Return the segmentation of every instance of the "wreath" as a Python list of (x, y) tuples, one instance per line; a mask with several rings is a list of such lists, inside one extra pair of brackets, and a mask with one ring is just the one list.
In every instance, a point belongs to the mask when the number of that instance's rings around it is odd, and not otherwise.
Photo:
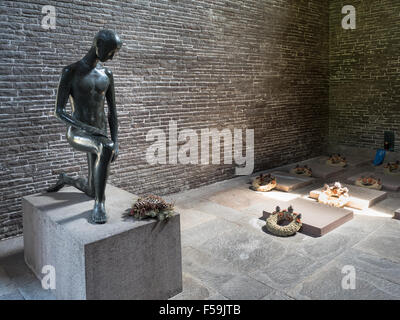
[(344, 187), (342, 187), (340, 183), (336, 182), (333, 186), (330, 186), (326, 184), (325, 185), (322, 190), (318, 198), (318, 202), (332, 206), (341, 208), (345, 206), (349, 201), (349, 197), (348, 188)]
[(382, 184), (380, 179), (377, 179), (371, 176), (370, 177), (366, 177), (362, 176), (363, 177), (358, 178), (355, 183), (358, 186), (373, 189), (381, 190), (382, 188)]
[(262, 174), (252, 181), (252, 190), (266, 192), (273, 190), (276, 186), (277, 185), (276, 178), (270, 174), (266, 174), (264, 175)]
[(298, 165), (296, 165), (296, 167), (292, 169), (291, 170), (290, 172), (294, 174), (307, 176), (310, 177), (312, 176), (312, 169), (305, 165), (302, 167)]
[(164, 220), (168, 220), (173, 215), (174, 211), (174, 205), (165, 201), (165, 200), (158, 196), (154, 195), (150, 195), (138, 198), (132, 206), (131, 210), (130, 210), (128, 214), (139, 220), (147, 218), (155, 218), (161, 221)]
[(385, 174), (398, 175), (400, 174), (400, 161), (398, 160), (395, 162), (390, 162), (385, 165), (384, 166), (384, 172)]
[(342, 156), (339, 154), (333, 154), (335, 155), (330, 155), (326, 162), (326, 164), (330, 165), (331, 166), (338, 166), (343, 167), (347, 166), (347, 162), (346, 158)]
[[(275, 210), (266, 220), (266, 227), (268, 231), (275, 235), (279, 236), (283, 236), (285, 237), (293, 235), (301, 229), (302, 225), (301, 218), (301, 214), (294, 213), (292, 205), (286, 210), (281, 211), (279, 205)], [(283, 226), (278, 224), (284, 220), (289, 221), (289, 224)]]

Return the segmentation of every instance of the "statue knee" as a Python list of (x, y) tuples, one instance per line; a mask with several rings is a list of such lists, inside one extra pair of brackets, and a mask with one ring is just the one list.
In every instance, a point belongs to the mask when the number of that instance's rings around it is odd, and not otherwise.
[(101, 143), (100, 148), (100, 157), (104, 158), (105, 159), (110, 160), (112, 157), (114, 153), (115, 147), (114, 148), (114, 143)]

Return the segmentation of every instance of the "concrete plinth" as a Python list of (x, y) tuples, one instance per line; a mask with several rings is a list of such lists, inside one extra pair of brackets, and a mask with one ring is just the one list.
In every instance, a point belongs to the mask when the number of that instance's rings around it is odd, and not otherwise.
[[(345, 184), (341, 185), (349, 189), (349, 203), (345, 206), (357, 209), (366, 209), (372, 206), (378, 202), (383, 200), (387, 197), (387, 193), (383, 191), (376, 190)], [(317, 200), (321, 192), (322, 188), (316, 190), (312, 190), (309, 195), (309, 197)]]
[(282, 191), (286, 192), (290, 192), (299, 188), (301, 188), (313, 183), (315, 179), (310, 177), (298, 175), (291, 174), (286, 172), (278, 171), (272, 172), (272, 174), (276, 178), (277, 184), (276, 189)]
[(324, 235), (345, 223), (353, 218), (353, 211), (346, 209), (331, 207), (316, 202), (303, 199), (293, 199), (295, 200), (278, 203), (278, 202), (273, 205), (268, 206), (263, 212), (263, 216), (266, 220), (278, 204), (282, 209), (286, 209), (291, 205), (293, 206), (295, 213), (302, 213), (302, 227), (300, 232), (307, 235), (315, 237), (319, 237)]
[(106, 207), (109, 217), (108, 223), (100, 225), (88, 222), (94, 201), (73, 187), (64, 188), (56, 193), (37, 194), (23, 198), (23, 216), (25, 261), (38, 278), (42, 278), (42, 268), (46, 265), (54, 266), (56, 274), (56, 299), (167, 299), (182, 291), (182, 271), (180, 225), (180, 217), (177, 213), (167, 222), (158, 222), (154, 220), (136, 220), (126, 214), (137, 196), (107, 184), (106, 193)]

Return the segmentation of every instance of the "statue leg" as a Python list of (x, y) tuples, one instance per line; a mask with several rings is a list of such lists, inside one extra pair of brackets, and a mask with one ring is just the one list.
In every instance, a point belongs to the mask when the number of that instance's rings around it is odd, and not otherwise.
[(94, 222), (98, 223), (102, 223), (106, 222), (105, 199), (105, 191), (108, 174), (109, 165), (111, 161), (114, 151), (114, 144), (107, 142), (102, 142), (99, 146), (99, 150), (94, 167), (94, 180), (95, 200), (95, 204), (92, 218)]
[(90, 197), (94, 198), (95, 196), (94, 177), (94, 170), (96, 159), (96, 155), (91, 153), (87, 153), (88, 167), (88, 173), (87, 186), (88, 192), (90, 195)]
[(89, 197), (94, 198), (94, 194), (93, 190), (89, 184), (87, 179), (80, 177), (73, 177), (69, 176), (64, 173), (61, 173), (58, 178), (58, 180), (55, 185), (47, 189), (47, 192), (56, 192), (66, 185), (74, 186), (76, 188), (80, 190), (89, 196)]
[(66, 185), (66, 183), (64, 181), (64, 173), (61, 173), (59, 176), (57, 181), (56, 184), (48, 188), (46, 191), (50, 193), (51, 192), (56, 192), (58, 191)]
[(105, 207), (104, 203), (105, 199), (105, 190), (108, 174), (108, 168), (114, 153), (114, 143), (109, 139), (105, 137), (91, 135), (81, 130), (70, 128), (67, 134), (67, 139), (71, 146), (76, 150), (88, 153), (89, 176), (86, 185), (87, 192), (94, 195), (95, 201), (94, 208), (92, 212), (92, 221), (96, 223), (105, 223), (107, 219)]

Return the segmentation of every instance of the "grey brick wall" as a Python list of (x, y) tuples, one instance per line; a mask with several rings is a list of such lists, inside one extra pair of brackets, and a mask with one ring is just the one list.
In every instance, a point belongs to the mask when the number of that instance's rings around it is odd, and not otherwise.
[[(328, 134), (328, 51), (329, 45), (328, 0), (223, 0), (152, 0), (52, 1), (48, 0), (12, 1), (3, 0), (0, 4), (0, 93), (0, 239), (10, 237), (21, 233), (21, 197), (44, 190), (55, 181), (58, 173), (64, 171), (74, 174), (86, 174), (85, 155), (72, 151), (65, 139), (65, 126), (54, 117), (53, 112), (57, 83), (62, 67), (81, 59), (90, 46), (94, 35), (101, 27), (117, 30), (125, 45), (113, 61), (106, 64), (114, 71), (120, 131), (120, 156), (111, 169), (110, 183), (137, 194), (153, 193), (166, 194), (200, 186), (233, 177), (235, 165), (174, 165), (150, 166), (145, 159), (145, 150), (151, 144), (144, 139), (151, 128), (167, 129), (169, 120), (177, 120), (179, 129), (224, 128), (255, 128), (255, 170), (265, 169), (320, 154)], [(56, 30), (41, 29), (42, 5), (54, 5), (57, 11)]]
[[(330, 0), (330, 100), (329, 139), (332, 144), (339, 144), (369, 148), (383, 148), (384, 131), (390, 130), (395, 132), (397, 141), (394, 151), (400, 151), (400, 139), (398, 135), (400, 128), (400, 61), (399, 57), (400, 49), (400, 1), (394, 0), (354, 0), (350, 1)], [(357, 18), (357, 25), (355, 30), (343, 30), (341, 26), (342, 15), (341, 8), (349, 3), (356, 8)]]

